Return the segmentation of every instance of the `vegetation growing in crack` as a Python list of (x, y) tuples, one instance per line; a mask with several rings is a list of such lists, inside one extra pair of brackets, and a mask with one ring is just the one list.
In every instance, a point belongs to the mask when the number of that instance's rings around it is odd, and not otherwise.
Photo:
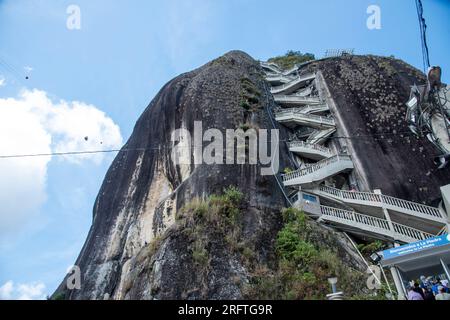
[(290, 168), (291, 167), (287, 167), (285, 168), (284, 168), (283, 172), (284, 174), (288, 174), (294, 172), (294, 169)]
[(337, 276), (339, 279), (339, 289), (350, 295), (361, 292), (361, 286), (365, 281), (364, 274), (356, 270), (349, 269), (341, 260), (336, 253), (327, 246), (314, 239), (317, 229), (302, 212), (293, 208), (289, 208), (282, 211), (284, 227), (279, 231), (276, 241), (276, 250), (278, 262), (277, 270), (273, 271), (261, 265), (256, 268), (251, 282), (246, 288), (246, 297), (250, 299), (324, 299), (326, 295), (331, 292), (327, 278)]
[(245, 111), (245, 118), (248, 118), (248, 113), (256, 111), (259, 107), (261, 93), (250, 79), (246, 78), (241, 78), (241, 86), (242, 88), (240, 96), (240, 105)]
[(281, 69), (286, 70), (291, 68), (298, 64), (309, 61), (314, 60), (315, 60), (315, 58), (314, 54), (308, 53), (302, 53), (299, 51), (295, 51), (289, 50), (285, 55), (281, 56), (277, 56), (269, 59), (268, 62), (272, 62), (277, 64)]
[(212, 195), (204, 200), (197, 198), (192, 201), (179, 211), (177, 218), (177, 228), (187, 235), (191, 242), (190, 246), (193, 262), (205, 271), (208, 269), (210, 260), (208, 246), (210, 233), (220, 233), (230, 247), (234, 248), (238, 246), (240, 231), (238, 221), (240, 217), (243, 193), (233, 186), (225, 189), (223, 195)]

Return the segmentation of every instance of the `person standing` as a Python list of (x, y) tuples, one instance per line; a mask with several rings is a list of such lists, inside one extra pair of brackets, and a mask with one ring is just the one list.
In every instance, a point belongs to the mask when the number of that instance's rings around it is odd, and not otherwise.
[(436, 300), (449, 300), (450, 302), (450, 294), (446, 293), (446, 291), (444, 287), (443, 286), (439, 286), (438, 291), (439, 289), (439, 293), (436, 296)]
[(422, 287), (424, 299), (426, 301), (434, 301), (435, 299), (435, 297), (433, 293), (430, 288), (426, 287), (424, 287), (423, 289)]
[(408, 300), (424, 300), (423, 298), (419, 293), (414, 290), (415, 288), (413, 286), (409, 286), (408, 289)]

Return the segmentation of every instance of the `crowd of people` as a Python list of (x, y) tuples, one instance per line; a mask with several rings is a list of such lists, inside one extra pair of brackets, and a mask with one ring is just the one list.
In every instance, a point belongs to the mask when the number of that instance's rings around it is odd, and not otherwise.
[(442, 280), (438, 278), (421, 276), (419, 281), (412, 281), (407, 288), (408, 292), (408, 300), (450, 300), (450, 294), (449, 281), (446, 279), (442, 279)]

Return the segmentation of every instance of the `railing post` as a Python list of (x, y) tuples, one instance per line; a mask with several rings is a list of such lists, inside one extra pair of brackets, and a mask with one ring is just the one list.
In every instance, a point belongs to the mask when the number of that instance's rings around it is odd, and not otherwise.
[(393, 239), (396, 240), (395, 232), (390, 215), (387, 209), (383, 199), (382, 193), (380, 189), (375, 189), (373, 193), (379, 195), (381, 201), (381, 205), (383, 212), (385, 218), (388, 223)]
[[(393, 280), (397, 290), (398, 295), (397, 299), (400, 300), (406, 300), (406, 291), (402, 281), (401, 276), (399, 273), (399, 271), (396, 266), (391, 266), (390, 269)], [(398, 247), (400, 246), (398, 243), (394, 242), (394, 247)]]

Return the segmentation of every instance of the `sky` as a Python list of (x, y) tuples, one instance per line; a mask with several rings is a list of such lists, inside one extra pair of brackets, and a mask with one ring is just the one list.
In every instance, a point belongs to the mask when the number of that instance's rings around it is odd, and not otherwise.
[[(320, 59), (327, 49), (355, 48), (355, 54), (393, 55), (422, 70), (422, 59), (418, 23), (414, 0), (315, 0), (280, 0), (275, 2), (260, 0), (31, 0), (0, 0), (0, 155), (115, 149), (120, 147), (131, 135), (136, 120), (164, 84), (179, 74), (194, 69), (231, 50), (244, 50), (256, 59), (263, 60), (293, 50), (313, 53)], [(0, 299), (43, 299), (54, 291), (80, 252), (92, 221), (92, 207), (104, 176), (115, 154), (52, 156), (0, 160)], [(424, 0), (424, 14), (427, 21), (431, 64), (443, 67), (443, 82), (450, 82), (449, 42), (450, 26), (450, 0)], [(377, 5), (381, 10), (381, 29), (367, 29), (367, 7)], [(79, 28), (73, 28), (73, 14), (70, 5), (76, 5), (79, 10)]]

